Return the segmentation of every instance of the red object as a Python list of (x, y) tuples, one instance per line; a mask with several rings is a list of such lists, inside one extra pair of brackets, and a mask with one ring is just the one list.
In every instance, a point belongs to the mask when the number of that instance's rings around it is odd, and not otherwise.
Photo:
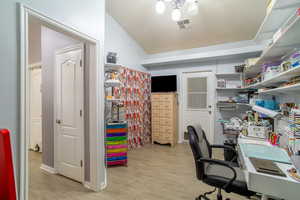
[(10, 136), (9, 130), (5, 129), (0, 129), (0, 199), (3, 200), (16, 200), (16, 193), (14, 176), (14, 172), (11, 147)]

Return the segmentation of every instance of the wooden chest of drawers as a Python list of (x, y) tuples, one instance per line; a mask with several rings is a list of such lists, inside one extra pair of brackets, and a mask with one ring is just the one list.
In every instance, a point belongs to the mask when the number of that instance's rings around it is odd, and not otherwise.
[(177, 143), (178, 139), (178, 131), (177, 102), (177, 94), (175, 93), (153, 93), (151, 94), (152, 116), (152, 143), (157, 142), (161, 144), (171, 144), (171, 146), (173, 146)]

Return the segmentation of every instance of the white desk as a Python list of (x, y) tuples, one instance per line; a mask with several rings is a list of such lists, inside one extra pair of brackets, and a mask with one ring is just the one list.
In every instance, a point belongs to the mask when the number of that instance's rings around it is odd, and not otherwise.
[[(243, 169), (248, 188), (249, 190), (263, 194), (264, 199), (267, 199), (268, 196), (275, 197), (287, 200), (300, 200), (300, 183), (289, 177), (286, 170), (294, 166), (292, 165), (280, 163), (276, 163), (279, 168), (287, 175), (284, 177), (276, 176), (257, 172), (250, 160), (243, 151), (242, 148), (238, 147), (239, 159), (242, 169)], [(238, 144), (244, 143), (253, 143), (253, 139), (238, 138)], [(262, 141), (255, 141), (256, 144), (270, 145), (268, 142)]]

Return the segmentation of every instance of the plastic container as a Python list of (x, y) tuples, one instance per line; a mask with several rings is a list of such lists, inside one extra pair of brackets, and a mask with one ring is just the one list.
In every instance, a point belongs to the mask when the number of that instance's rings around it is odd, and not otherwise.
[(276, 101), (272, 100), (264, 100), (264, 108), (266, 108), (272, 110), (279, 110), (279, 105)]
[(276, 67), (280, 68), (282, 61), (274, 61), (276, 62), (272, 62), (264, 63), (262, 66), (262, 73), (264, 73), (268, 71), (268, 68), (272, 67)]
[(289, 60), (290, 60), (293, 65), (295, 62), (299, 62), (300, 60), (300, 51), (298, 51), (296, 52), (291, 55)]
[(263, 76), (263, 80), (267, 80), (272, 78), (280, 73), (281, 73), (281, 65), (277, 66), (268, 67), (266, 71)]

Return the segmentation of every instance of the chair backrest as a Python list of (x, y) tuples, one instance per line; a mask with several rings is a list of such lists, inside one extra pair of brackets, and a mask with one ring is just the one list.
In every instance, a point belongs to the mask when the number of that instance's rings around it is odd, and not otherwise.
[(196, 161), (200, 159), (201, 158), (211, 158), (210, 147), (205, 135), (201, 127), (197, 127), (197, 132), (196, 129), (192, 126), (188, 126), (187, 129), (188, 129), (189, 139), (189, 143), (193, 153), (194, 161), (195, 159), (196, 170), (196, 174), (198, 179), (201, 180), (203, 179), (205, 172), (205, 170), (206, 164), (199, 162)]

